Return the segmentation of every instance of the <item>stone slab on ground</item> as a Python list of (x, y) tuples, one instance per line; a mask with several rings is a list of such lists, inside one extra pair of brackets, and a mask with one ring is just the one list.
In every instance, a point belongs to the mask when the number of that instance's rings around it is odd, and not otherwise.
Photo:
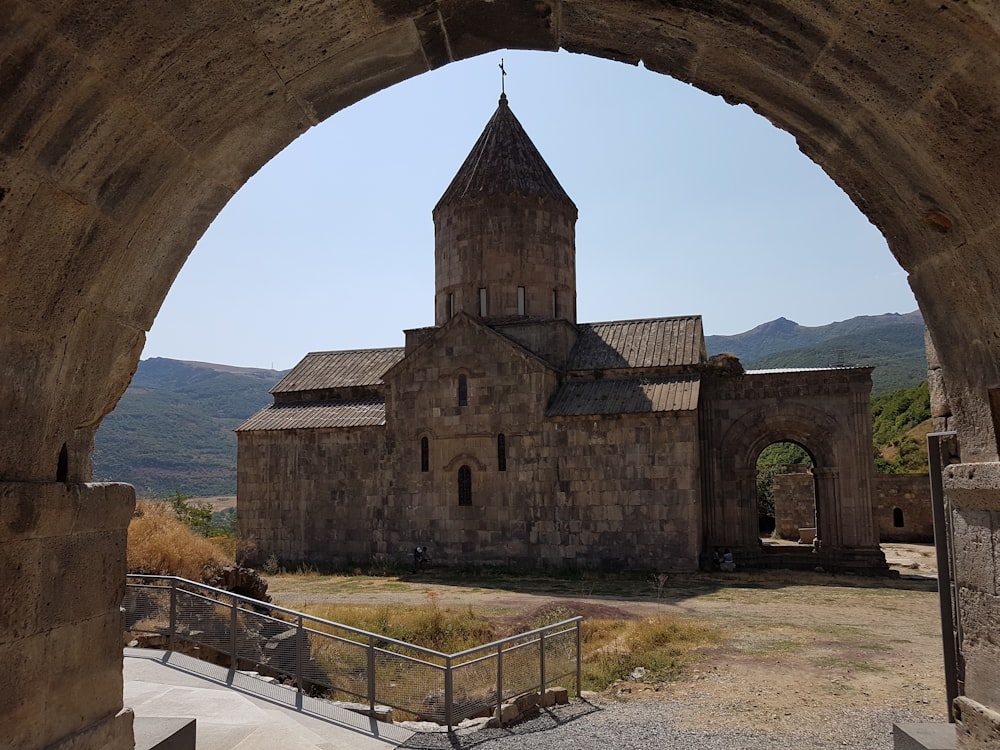
[(144, 716), (135, 718), (133, 724), (135, 744), (135, 750), (196, 750), (196, 718), (160, 717)]
[(893, 732), (894, 750), (955, 750), (956, 744), (956, 733), (954, 724), (944, 723), (935, 723), (913, 722), (893, 724)]

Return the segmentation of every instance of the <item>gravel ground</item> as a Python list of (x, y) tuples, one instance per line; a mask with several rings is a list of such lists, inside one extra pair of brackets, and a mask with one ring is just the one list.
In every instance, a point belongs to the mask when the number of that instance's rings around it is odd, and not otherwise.
[(750, 728), (738, 730), (715, 727), (697, 728), (677, 726), (674, 722), (677, 704), (672, 702), (634, 700), (626, 702), (611, 702), (597, 697), (571, 701), (568, 705), (545, 710), (537, 717), (503, 729), (483, 729), (466, 733), (459, 731), (450, 736), (444, 732), (418, 733), (401, 747), (423, 750), (576, 750), (584, 748), (602, 748), (606, 750), (656, 750), (663, 748), (702, 750), (774, 750), (783, 746), (800, 750), (893, 750), (892, 723), (919, 720), (900, 709), (877, 709), (853, 714), (824, 728), (821, 736), (801, 731), (771, 732)]

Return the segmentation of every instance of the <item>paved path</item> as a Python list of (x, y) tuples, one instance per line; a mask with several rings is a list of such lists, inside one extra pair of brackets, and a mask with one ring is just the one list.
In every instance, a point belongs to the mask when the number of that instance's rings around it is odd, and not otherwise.
[(125, 648), (124, 664), (124, 703), (134, 710), (136, 717), (194, 717), (197, 721), (197, 750), (274, 750), (279, 747), (300, 750), (390, 750), (407, 741), (414, 733), (395, 726), (375, 721), (322, 701), (299, 695), (292, 689), (238, 673), (233, 675), (223, 667), (206, 663), (182, 654), (158, 650)]

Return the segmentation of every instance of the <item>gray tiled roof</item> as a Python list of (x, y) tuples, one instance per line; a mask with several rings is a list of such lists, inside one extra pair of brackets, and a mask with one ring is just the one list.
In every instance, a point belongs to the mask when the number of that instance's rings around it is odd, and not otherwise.
[(704, 350), (704, 340), (700, 315), (670, 318), (578, 324), (579, 335), (570, 356), (569, 370), (584, 370), (696, 365), (701, 362)]
[(555, 199), (574, 205), (508, 106), (506, 96), (502, 94), (498, 107), (437, 205), (449, 204), (463, 199), (494, 195), (521, 195)]
[(573, 380), (565, 382), (557, 391), (547, 411), (547, 416), (572, 416), (681, 411), (697, 410), (700, 381), (697, 376), (669, 378)]
[(782, 374), (839, 371), (861, 370), (872, 369), (871, 367), (856, 365), (832, 365), (824, 367), (796, 367), (746, 370), (744, 374), (751, 375)]
[(247, 431), (260, 431), (371, 426), (385, 425), (385, 403), (380, 398), (348, 401), (300, 402), (285, 404), (275, 404), (264, 408), (236, 428), (236, 432)]
[(385, 372), (403, 358), (404, 348), (393, 348), (309, 353), (271, 390), (271, 394), (319, 390), (341, 387), (378, 385)]

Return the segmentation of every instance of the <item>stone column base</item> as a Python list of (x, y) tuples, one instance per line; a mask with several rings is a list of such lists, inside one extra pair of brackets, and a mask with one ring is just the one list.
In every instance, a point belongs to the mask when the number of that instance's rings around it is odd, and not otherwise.
[(133, 487), (122, 484), (88, 484), (0, 482), (0, 619), (0, 694), (3, 705), (2, 746), (28, 750), (122, 750), (133, 748), (131, 711), (123, 711), (123, 656), (121, 640), (124, 623), (120, 608), (125, 589), (127, 528), (136, 502)]

